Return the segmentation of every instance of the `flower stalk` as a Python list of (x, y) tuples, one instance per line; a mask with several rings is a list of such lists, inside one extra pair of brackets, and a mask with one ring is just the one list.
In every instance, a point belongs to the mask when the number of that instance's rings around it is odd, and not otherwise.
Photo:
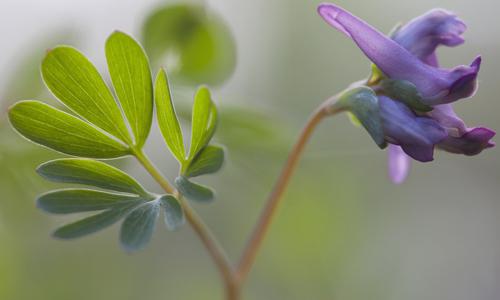
[(224, 282), (226, 299), (229, 300), (239, 300), (241, 297), (241, 289), (256, 259), (259, 250), (262, 246), (263, 242), (273, 220), (276, 215), (284, 193), (287, 187), (307, 144), (318, 125), (324, 118), (340, 111), (340, 110), (331, 105), (335, 102), (336, 96), (324, 102), (311, 116), (303, 128), (287, 159), (283, 168), (271, 192), (268, 197), (265, 205), (245, 247), (238, 263), (234, 269), (224, 250), (203, 220), (189, 204), (164, 177), (142, 150), (132, 150), (133, 154), (140, 163), (163, 189), (168, 193), (177, 195), (185, 214), (187, 220), (197, 235), (204, 245), (218, 269)]
[[(272, 190), (267, 199), (265, 206), (262, 211), (257, 223), (253, 230), (238, 264), (237, 271), (238, 281), (243, 282), (246, 278), (254, 263), (259, 250), (260, 249), (274, 217), (276, 214), (284, 193), (295, 170), (299, 160), (304, 150), (314, 131), (318, 125), (325, 117), (334, 112), (329, 112), (329, 107), (325, 105), (321, 105), (311, 116), (300, 134), (297, 141), (293, 147), (283, 168)], [(331, 103), (328, 100), (326, 104)]]

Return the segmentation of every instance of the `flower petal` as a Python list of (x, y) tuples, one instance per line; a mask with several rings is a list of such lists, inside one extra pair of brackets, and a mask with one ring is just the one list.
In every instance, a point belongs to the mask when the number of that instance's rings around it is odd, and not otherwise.
[(437, 67), (437, 60), (435, 54), (436, 48), (440, 45), (444, 45), (452, 47), (462, 44), (464, 41), (462, 35), (467, 28), (464, 22), (451, 12), (441, 9), (434, 9), (412, 20), (403, 26), (392, 35), (392, 39), (423, 61), (428, 64)]
[(433, 107), (435, 108), (431, 111), (426, 114), (435, 120), (443, 127), (448, 131), (448, 135), (452, 137), (459, 137), (467, 132), (467, 128), (464, 122), (455, 113), (451, 104), (444, 104)]
[(393, 79), (405, 80), (413, 82), (423, 97), (423, 102), (428, 105), (437, 105), (452, 102), (458, 99), (471, 96), (475, 90), (476, 79), (480, 63), (480, 58), (476, 59), (471, 66), (460, 66), (450, 70), (437, 68), (426, 64), (399, 44), (386, 36), (362, 20), (336, 5), (325, 2), (318, 7), (318, 13), (332, 26), (345, 34), (353, 40), (369, 59), (379, 67), (383, 73)]
[(419, 161), (425, 162), (433, 160), (433, 152), (435, 144), (440, 142), (447, 137), (447, 133), (445, 129), (440, 126), (437, 122), (427, 117), (418, 117), (404, 104), (398, 101), (393, 100), (385, 96), (379, 96), (380, 111), (384, 133), (388, 142), (396, 145), (400, 145), (403, 150), (411, 157)]
[(455, 137), (449, 136), (444, 140), (438, 144), (438, 147), (448, 152), (467, 155), (470, 156), (478, 154), (485, 149), (490, 148), (495, 146), (495, 143), (490, 140), (497, 134), (493, 130), (486, 128), (482, 127), (478, 127), (467, 130), (467, 132), (460, 137)]
[(388, 174), (392, 182), (396, 184), (401, 184), (407, 178), (411, 165), (411, 161), (409, 156), (405, 154), (402, 148), (396, 145), (391, 144), (388, 148)]

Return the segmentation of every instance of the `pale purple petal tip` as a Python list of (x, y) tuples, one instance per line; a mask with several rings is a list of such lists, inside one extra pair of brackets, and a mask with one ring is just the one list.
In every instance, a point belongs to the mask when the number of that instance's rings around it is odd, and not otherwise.
[(349, 37), (353, 37), (351, 35), (342, 24), (337, 21), (338, 14), (343, 10), (340, 9), (336, 6), (332, 4), (327, 3), (323, 3), (318, 6), (317, 10), (321, 17), (329, 24), (333, 27), (335, 28)]
[(405, 154), (405, 153), (400, 146), (390, 144), (388, 147), (388, 173), (389, 177), (394, 184), (400, 184), (404, 182), (408, 175), (411, 165), (411, 161), (409, 156)]
[(466, 133), (459, 137), (453, 137), (449, 136), (438, 145), (438, 147), (446, 151), (453, 153), (459, 154), (463, 154), (469, 156), (476, 155), (486, 149), (494, 147), (495, 143), (491, 140), (496, 134), (493, 130), (483, 127), (477, 127), (475, 128), (468, 129)]

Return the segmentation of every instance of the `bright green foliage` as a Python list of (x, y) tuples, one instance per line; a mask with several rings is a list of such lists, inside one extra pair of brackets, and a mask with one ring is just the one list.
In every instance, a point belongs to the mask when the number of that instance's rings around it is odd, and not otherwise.
[(92, 190), (88, 189), (65, 189), (54, 191), (44, 194), (37, 199), (37, 206), (41, 209), (50, 213), (63, 214), (92, 211), (96, 211), (118, 207), (142, 200), (138, 197)]
[(87, 58), (77, 50), (71, 47), (62, 46), (49, 51), (42, 64), (42, 73), (44, 81), (55, 96), (72, 110), (85, 119), (104, 130), (130, 144), (130, 135), (125, 124), (122, 114), (111, 92), (100, 75), (97, 70)]
[(214, 194), (213, 190), (205, 186), (194, 183), (185, 177), (184, 176), (180, 176), (175, 179), (175, 184), (178, 189), (180, 193), (188, 199), (193, 200), (199, 202), (211, 202), (214, 198)]
[(214, 134), (217, 122), (217, 110), (211, 98), (210, 92), (207, 87), (202, 87), (196, 92), (192, 115), (192, 127), (190, 148), (188, 157), (190, 161), (206, 146)]
[(109, 209), (96, 215), (82, 219), (59, 228), (53, 234), (55, 237), (63, 239), (71, 239), (81, 237), (99, 231), (108, 227), (119, 221), (139, 205), (143, 203), (143, 201), (136, 201), (121, 207)]
[(159, 199), (162, 206), (164, 210), (164, 221), (166, 226), (168, 230), (173, 231), (179, 228), (185, 223), (185, 219), (184, 214), (182, 208), (180, 204), (176, 198), (170, 195), (164, 195)]
[(105, 163), (89, 159), (68, 158), (70, 159), (59, 159), (47, 162), (41, 165), (37, 169), (37, 173), (48, 180), (56, 182), (81, 184), (94, 186), (100, 188), (120, 192), (133, 194), (147, 198), (151, 196), (138, 182), (130, 176), (122, 171)]
[(141, 148), (145, 144), (152, 123), (153, 101), (156, 101), (160, 128), (167, 144), (180, 163), (184, 175), (176, 180), (179, 193), (189, 199), (206, 202), (214, 198), (213, 190), (190, 181), (186, 178), (216, 172), (222, 167), (225, 153), (221, 147), (208, 145), (214, 134), (217, 121), (217, 112), (208, 88), (202, 87), (196, 92), (192, 115), (192, 129), (190, 150), (187, 156), (181, 129), (173, 104), (165, 70), (160, 70), (153, 90), (149, 63), (140, 45), (129, 36), (120, 32), (115, 32), (107, 39), (106, 54), (112, 81), (119, 101), (115, 99), (93, 65), (78, 51), (70, 47), (58, 47), (48, 53), (42, 64), (42, 75), (51, 92), (79, 116), (74, 116), (38, 101), (21, 101), (9, 108), (9, 116), (12, 126), (27, 139), (57, 151), (78, 157), (52, 160), (39, 166), (37, 172), (46, 179), (55, 182), (90, 186), (92, 188), (72, 188), (51, 191), (40, 196), (37, 201), (38, 208), (50, 213), (63, 214), (94, 212), (98, 213), (61, 227), (54, 232), (54, 236), (63, 239), (72, 239), (99, 231), (123, 219), (120, 236), (121, 245), (128, 251), (135, 251), (143, 248), (151, 238), (156, 222), (162, 209), (167, 229), (174, 230), (186, 223), (181, 203), (173, 195), (156, 195), (147, 191), (133, 178), (124, 172), (110, 165), (88, 158), (103, 159), (117, 158), (129, 155), (142, 156)]
[(126, 251), (134, 251), (142, 249), (150, 240), (154, 230), (160, 211), (160, 203), (157, 201), (151, 201), (140, 206), (130, 213), (125, 219), (121, 227), (120, 236), (120, 240), (122, 245)]
[(184, 174), (187, 177), (194, 177), (206, 174), (214, 173), (220, 170), (223, 164), (224, 160), (224, 151), (222, 147), (212, 145), (208, 145), (200, 151), (198, 155), (194, 158), (188, 166)]
[(84, 157), (99, 158), (116, 158), (129, 154), (129, 148), (87, 123), (73, 116), (38, 101), (21, 101), (12, 106), (9, 111), (9, 116), (12, 126), (22, 135), (34, 142), (66, 154)]
[(166, 73), (162, 68), (157, 75), (155, 86), (155, 99), (157, 110), (158, 123), (162, 134), (171, 152), (181, 164), (184, 164), (186, 157), (182, 132), (175, 110), (172, 100), (168, 81)]
[(372, 138), (380, 148), (386, 147), (386, 144), (379, 111), (378, 98), (373, 90), (367, 87), (357, 87), (345, 91), (339, 98), (337, 102), (333, 104), (333, 108), (339, 110), (345, 110), (351, 112), (361, 123), (368, 132)]
[(175, 70), (174, 75), (183, 81), (193, 84), (221, 84), (231, 75), (236, 65), (236, 43), (228, 27), (222, 19), (201, 4), (185, 4), (169, 4), (155, 10), (147, 19), (143, 27), (143, 39), (145, 48), (155, 66), (164, 65), (169, 58), (178, 58), (174, 63)]
[(153, 91), (151, 73), (148, 60), (142, 48), (136, 41), (126, 34), (118, 31), (112, 34), (108, 39), (106, 43), (106, 54), (109, 70), (114, 87), (122, 108), (129, 122), (135, 137), (135, 144), (142, 148), (148, 136), (152, 122), (153, 106)]

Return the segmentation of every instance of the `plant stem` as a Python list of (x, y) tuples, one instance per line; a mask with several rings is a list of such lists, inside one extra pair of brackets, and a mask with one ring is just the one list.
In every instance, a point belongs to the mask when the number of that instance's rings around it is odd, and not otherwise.
[(236, 269), (233, 268), (226, 255), (225, 252), (211, 232), (187, 201), (178, 192), (164, 177), (157, 169), (142, 150), (132, 149), (132, 153), (150, 174), (162, 187), (168, 193), (176, 195), (184, 211), (186, 218), (208, 251), (216, 265), (224, 281), (227, 300), (239, 300), (241, 296), (241, 288), (253, 264), (267, 232), (280, 204), (280, 201), (307, 143), (315, 129), (322, 119), (337, 112), (329, 104), (336, 99), (334, 98), (328, 100), (313, 113), (302, 130), (297, 141), (293, 147), (283, 168), (275, 184), (273, 189), (269, 195), (265, 206), (255, 227), (249, 239)]
[(209, 229), (191, 206), (171, 185), (158, 170), (144, 153), (143, 151), (134, 149), (132, 152), (137, 159), (149, 173), (167, 193), (176, 195), (184, 211), (187, 220), (206, 248), (216, 265), (224, 281), (227, 300), (239, 300), (239, 289), (235, 279), (235, 273), (223, 249)]
[(300, 158), (303, 151), (314, 130), (323, 118), (332, 113), (326, 105), (322, 105), (313, 113), (304, 127), (296, 143), (293, 147), (283, 168), (280, 175), (275, 184), (273, 189), (269, 195), (265, 206), (262, 211), (259, 219), (249, 239), (239, 262), (237, 269), (237, 277), (239, 284), (243, 283), (248, 275), (267, 232), (279, 206), (281, 198), (287, 186)]

